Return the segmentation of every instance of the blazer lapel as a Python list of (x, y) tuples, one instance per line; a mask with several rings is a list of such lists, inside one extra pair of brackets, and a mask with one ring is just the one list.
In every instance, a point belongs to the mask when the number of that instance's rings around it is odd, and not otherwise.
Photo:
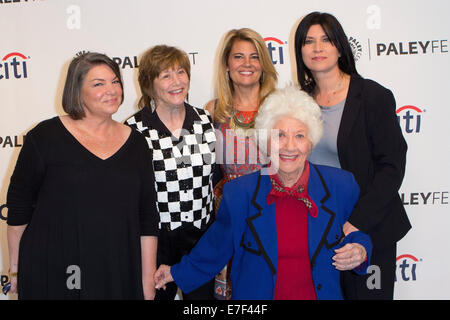
[(251, 207), (253, 207), (246, 221), (257, 243), (259, 249), (257, 253), (263, 256), (272, 272), (273, 276), (276, 274), (277, 260), (277, 242), (276, 227), (275, 204), (268, 205), (266, 201), (266, 197), (272, 186), (267, 174), (260, 174), (265, 171), (263, 170), (259, 173), (257, 185), (251, 200)]
[[(361, 94), (363, 87), (363, 81), (361, 81), (362, 78), (358, 75), (352, 75), (350, 81), (349, 89), (346, 100), (340, 124), (338, 132), (337, 141), (338, 156), (340, 150), (345, 150), (351, 130), (354, 124), (361, 109), (361, 102), (362, 104)], [(338, 160), (342, 161), (341, 156)]]
[(329, 243), (327, 238), (332, 225), (336, 217), (336, 213), (328, 207), (326, 203), (331, 195), (329, 190), (322, 175), (316, 166), (310, 163), (312, 168), (310, 171), (310, 175), (308, 183), (308, 192), (319, 210), (317, 217), (315, 218), (311, 216), (308, 217), (308, 243), (311, 265), (312, 270), (315, 266), (316, 258), (320, 251), (324, 246), (328, 249), (333, 247), (339, 243), (342, 237), (331, 243)]

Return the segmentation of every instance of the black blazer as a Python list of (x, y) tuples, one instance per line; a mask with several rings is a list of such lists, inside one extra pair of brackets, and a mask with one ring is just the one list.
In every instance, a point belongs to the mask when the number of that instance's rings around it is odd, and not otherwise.
[(404, 176), (406, 160), (407, 145), (397, 120), (395, 99), (391, 91), (371, 80), (365, 79), (357, 75), (352, 75), (339, 129), (337, 140), (337, 145), (339, 160), (342, 168), (353, 173), (361, 191), (360, 197), (348, 221), (362, 231), (370, 235), (375, 246), (392, 245), (403, 237), (412, 228), (398, 193)]

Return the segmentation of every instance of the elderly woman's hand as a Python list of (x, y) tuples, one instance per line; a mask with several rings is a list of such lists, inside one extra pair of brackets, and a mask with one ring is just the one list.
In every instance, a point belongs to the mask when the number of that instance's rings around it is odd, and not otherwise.
[(333, 264), (335, 268), (341, 271), (351, 270), (357, 267), (364, 262), (367, 256), (366, 249), (361, 244), (355, 243), (349, 243), (341, 248), (335, 250), (336, 254), (332, 259), (334, 260)]
[(171, 267), (167, 265), (160, 265), (160, 266), (156, 272), (155, 271), (154, 280), (156, 285), (155, 288), (158, 289), (163, 288), (164, 290), (167, 289), (165, 285), (169, 282), (174, 281), (171, 274)]

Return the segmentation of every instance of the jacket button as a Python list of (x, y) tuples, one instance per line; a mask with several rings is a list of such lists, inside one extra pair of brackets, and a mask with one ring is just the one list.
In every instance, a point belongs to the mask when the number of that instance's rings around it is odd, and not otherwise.
[(322, 286), (323, 285), (319, 284), (317, 286), (317, 290), (321, 290)]

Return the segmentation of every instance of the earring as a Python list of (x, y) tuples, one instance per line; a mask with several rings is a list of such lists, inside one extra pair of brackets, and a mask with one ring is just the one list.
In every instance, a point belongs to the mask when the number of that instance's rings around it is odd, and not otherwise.
[(156, 106), (154, 99), (151, 99), (150, 102), (150, 107), (153, 114), (154, 110), (155, 112)]

